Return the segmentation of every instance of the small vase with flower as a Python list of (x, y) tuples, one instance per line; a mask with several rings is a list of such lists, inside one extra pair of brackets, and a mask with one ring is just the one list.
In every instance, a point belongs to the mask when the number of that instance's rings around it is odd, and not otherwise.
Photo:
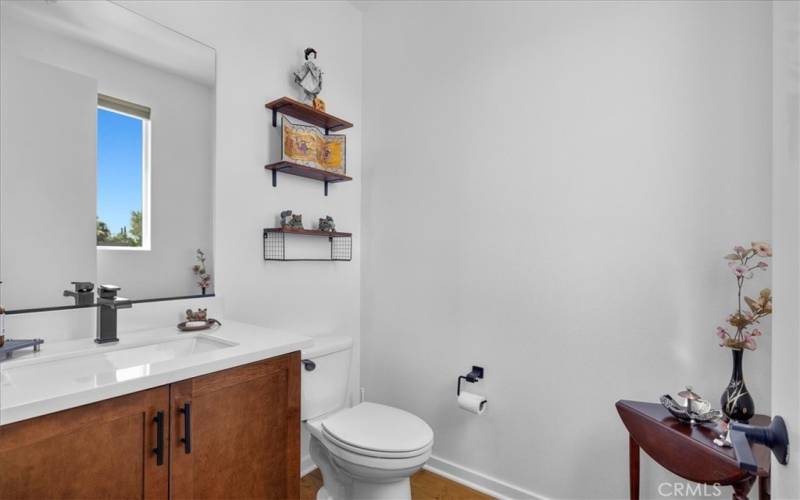
[[(759, 326), (760, 320), (772, 313), (772, 297), (770, 288), (763, 288), (756, 299), (743, 295), (743, 286), (746, 280), (751, 279), (756, 271), (765, 271), (769, 265), (763, 260), (772, 256), (772, 249), (767, 242), (752, 242), (750, 249), (740, 246), (734, 247), (734, 252), (725, 256), (729, 267), (736, 279), (738, 292), (738, 309), (726, 318), (724, 326), (718, 326), (716, 332), (720, 342), (720, 346), (730, 348), (732, 353), (733, 367), (731, 378), (721, 398), (722, 411), (731, 420), (746, 422), (754, 415), (754, 402), (745, 384), (742, 366), (744, 350), (755, 351), (757, 347), (756, 338), (763, 334)], [(747, 310), (743, 309), (743, 303), (747, 305)]]

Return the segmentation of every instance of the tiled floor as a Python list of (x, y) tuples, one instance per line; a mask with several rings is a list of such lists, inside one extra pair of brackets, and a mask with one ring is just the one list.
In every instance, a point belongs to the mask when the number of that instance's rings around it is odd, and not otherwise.
[[(412, 496), (413, 500), (479, 500), (490, 499), (493, 498), (425, 470), (421, 470), (412, 476), (411, 481)], [(322, 485), (322, 478), (319, 470), (316, 469), (301, 479), (301, 500), (315, 500), (317, 491)]]

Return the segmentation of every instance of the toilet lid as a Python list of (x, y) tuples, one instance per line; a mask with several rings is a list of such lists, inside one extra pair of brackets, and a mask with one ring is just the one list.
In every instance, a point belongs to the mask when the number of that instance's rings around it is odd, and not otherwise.
[(365, 402), (346, 410), (340, 412), (326, 419), (321, 423), (324, 430), (335, 439), (354, 447), (365, 450), (402, 453), (419, 450), (429, 445), (433, 439), (433, 432), (429, 425), (418, 417), (408, 412), (392, 407), (374, 403)]

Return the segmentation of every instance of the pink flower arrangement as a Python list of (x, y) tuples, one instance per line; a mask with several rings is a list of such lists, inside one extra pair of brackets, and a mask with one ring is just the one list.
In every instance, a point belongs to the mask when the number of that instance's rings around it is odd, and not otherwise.
[[(761, 330), (755, 326), (763, 318), (772, 313), (772, 297), (770, 288), (762, 289), (756, 299), (742, 295), (742, 291), (745, 280), (752, 278), (756, 270), (766, 271), (768, 264), (762, 260), (755, 261), (755, 259), (767, 258), (772, 256), (772, 247), (766, 242), (752, 242), (751, 247), (747, 248), (740, 246), (735, 247), (733, 253), (726, 255), (725, 259), (729, 260), (728, 266), (736, 279), (738, 291), (738, 310), (727, 317), (725, 322), (736, 330), (732, 336), (726, 326), (717, 326), (716, 333), (721, 346), (739, 350), (743, 349), (756, 350), (757, 346), (755, 338), (763, 334)], [(743, 300), (747, 305), (750, 311), (741, 309)]]

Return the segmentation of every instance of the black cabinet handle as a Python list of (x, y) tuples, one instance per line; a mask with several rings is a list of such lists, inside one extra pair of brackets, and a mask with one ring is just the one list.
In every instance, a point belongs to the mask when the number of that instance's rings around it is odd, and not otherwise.
[(156, 463), (158, 466), (163, 465), (164, 451), (164, 412), (159, 410), (153, 420), (156, 424), (156, 430), (157, 434), (156, 439), (156, 447), (152, 450), (156, 455)]
[(186, 455), (191, 453), (191, 402), (185, 402), (183, 407), (179, 409), (179, 412), (183, 414), (184, 422), (184, 437), (178, 440), (184, 444), (184, 448)]

